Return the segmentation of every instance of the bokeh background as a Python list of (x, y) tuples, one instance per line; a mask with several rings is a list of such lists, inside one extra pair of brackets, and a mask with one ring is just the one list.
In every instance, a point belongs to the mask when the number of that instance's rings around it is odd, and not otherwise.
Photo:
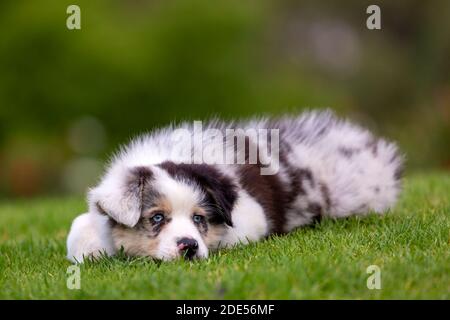
[[(99, 176), (104, 162), (119, 145), (128, 141), (132, 136), (173, 121), (201, 119), (216, 115), (226, 118), (246, 117), (256, 114), (277, 114), (300, 111), (309, 108), (332, 108), (339, 114), (360, 122), (383, 136), (397, 140), (408, 157), (408, 172), (423, 170), (450, 170), (450, 1), (358, 1), (230, 0), (222, 1), (200, 0), (96, 0), (58, 1), (0, 0), (0, 198), (26, 197), (53, 194), (82, 194)], [(382, 30), (366, 29), (366, 9), (371, 3), (381, 6)], [(81, 7), (81, 30), (66, 29), (66, 7), (75, 3)]]

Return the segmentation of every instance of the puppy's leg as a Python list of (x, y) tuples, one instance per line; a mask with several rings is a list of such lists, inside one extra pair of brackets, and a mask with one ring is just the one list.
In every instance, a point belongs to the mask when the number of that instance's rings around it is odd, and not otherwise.
[(88, 257), (98, 257), (103, 252), (109, 255), (114, 255), (115, 251), (113, 244), (108, 218), (104, 216), (94, 213), (86, 213), (79, 216), (73, 221), (67, 241), (67, 248), (68, 252), (67, 257), (71, 262), (83, 262), (84, 259)]

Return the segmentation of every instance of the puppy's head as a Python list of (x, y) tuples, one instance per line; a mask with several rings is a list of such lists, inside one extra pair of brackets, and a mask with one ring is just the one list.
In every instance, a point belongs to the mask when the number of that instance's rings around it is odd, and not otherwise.
[(167, 260), (182, 257), (190, 259), (208, 257), (208, 249), (218, 246), (227, 227), (232, 226), (231, 212), (237, 196), (235, 187), (229, 179), (212, 166), (201, 164), (176, 164), (169, 161), (155, 166), (127, 168), (120, 168), (108, 174), (99, 186), (92, 190), (89, 195), (90, 209), (109, 216), (112, 223), (112, 238), (117, 249), (123, 248), (127, 254), (137, 256), (149, 256), (159, 259)]

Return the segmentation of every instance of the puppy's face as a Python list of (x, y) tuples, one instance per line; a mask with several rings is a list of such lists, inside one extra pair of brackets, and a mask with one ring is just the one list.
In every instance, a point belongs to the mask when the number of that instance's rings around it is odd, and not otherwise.
[[(157, 166), (132, 168), (128, 171), (124, 183), (117, 187), (123, 191), (123, 198), (118, 202), (123, 204), (132, 201), (139, 203), (135, 205), (126, 204), (124, 209), (117, 208), (116, 199), (112, 199), (112, 203), (108, 203), (103, 199), (96, 202), (96, 208), (112, 217), (112, 238), (117, 249), (123, 248), (127, 254), (135, 256), (148, 256), (164, 260), (168, 260), (180, 257), (188, 259), (208, 257), (208, 249), (217, 247), (228, 227), (232, 225), (231, 212), (236, 196), (235, 188), (229, 180), (213, 167), (206, 165), (176, 164), (168, 161)], [(139, 212), (135, 223), (125, 223), (121, 218), (121, 214), (117, 214), (117, 210), (133, 210), (137, 208)], [(122, 215), (128, 217), (132, 214), (128, 212)]]

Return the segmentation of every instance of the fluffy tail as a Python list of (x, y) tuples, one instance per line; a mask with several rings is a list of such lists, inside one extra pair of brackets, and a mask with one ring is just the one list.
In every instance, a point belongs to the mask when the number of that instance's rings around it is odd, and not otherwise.
[(302, 167), (309, 168), (313, 174), (320, 182), (317, 192), (306, 193), (306, 197), (312, 198), (316, 193), (316, 199), (321, 197), (322, 206), (328, 209), (322, 211), (322, 215), (334, 217), (343, 217), (355, 214), (365, 214), (369, 212), (383, 213), (394, 205), (398, 197), (401, 187), (401, 180), (404, 160), (396, 145), (380, 138), (376, 138), (368, 131), (346, 121), (337, 120), (329, 111), (322, 113), (312, 113), (303, 118), (299, 119), (303, 139), (302, 143), (296, 143), (292, 140), (299, 137), (290, 136), (294, 154), (290, 161)]
[(380, 139), (374, 139), (374, 140), (357, 149), (350, 147), (342, 146), (338, 148), (336, 157), (339, 158), (328, 176), (323, 178), (327, 183), (330, 193), (330, 206), (329, 215), (338, 217), (347, 216), (353, 214), (364, 214), (370, 212), (383, 213), (394, 205), (398, 197), (401, 187), (401, 181), (403, 162), (403, 158), (399, 153), (395, 145)]

